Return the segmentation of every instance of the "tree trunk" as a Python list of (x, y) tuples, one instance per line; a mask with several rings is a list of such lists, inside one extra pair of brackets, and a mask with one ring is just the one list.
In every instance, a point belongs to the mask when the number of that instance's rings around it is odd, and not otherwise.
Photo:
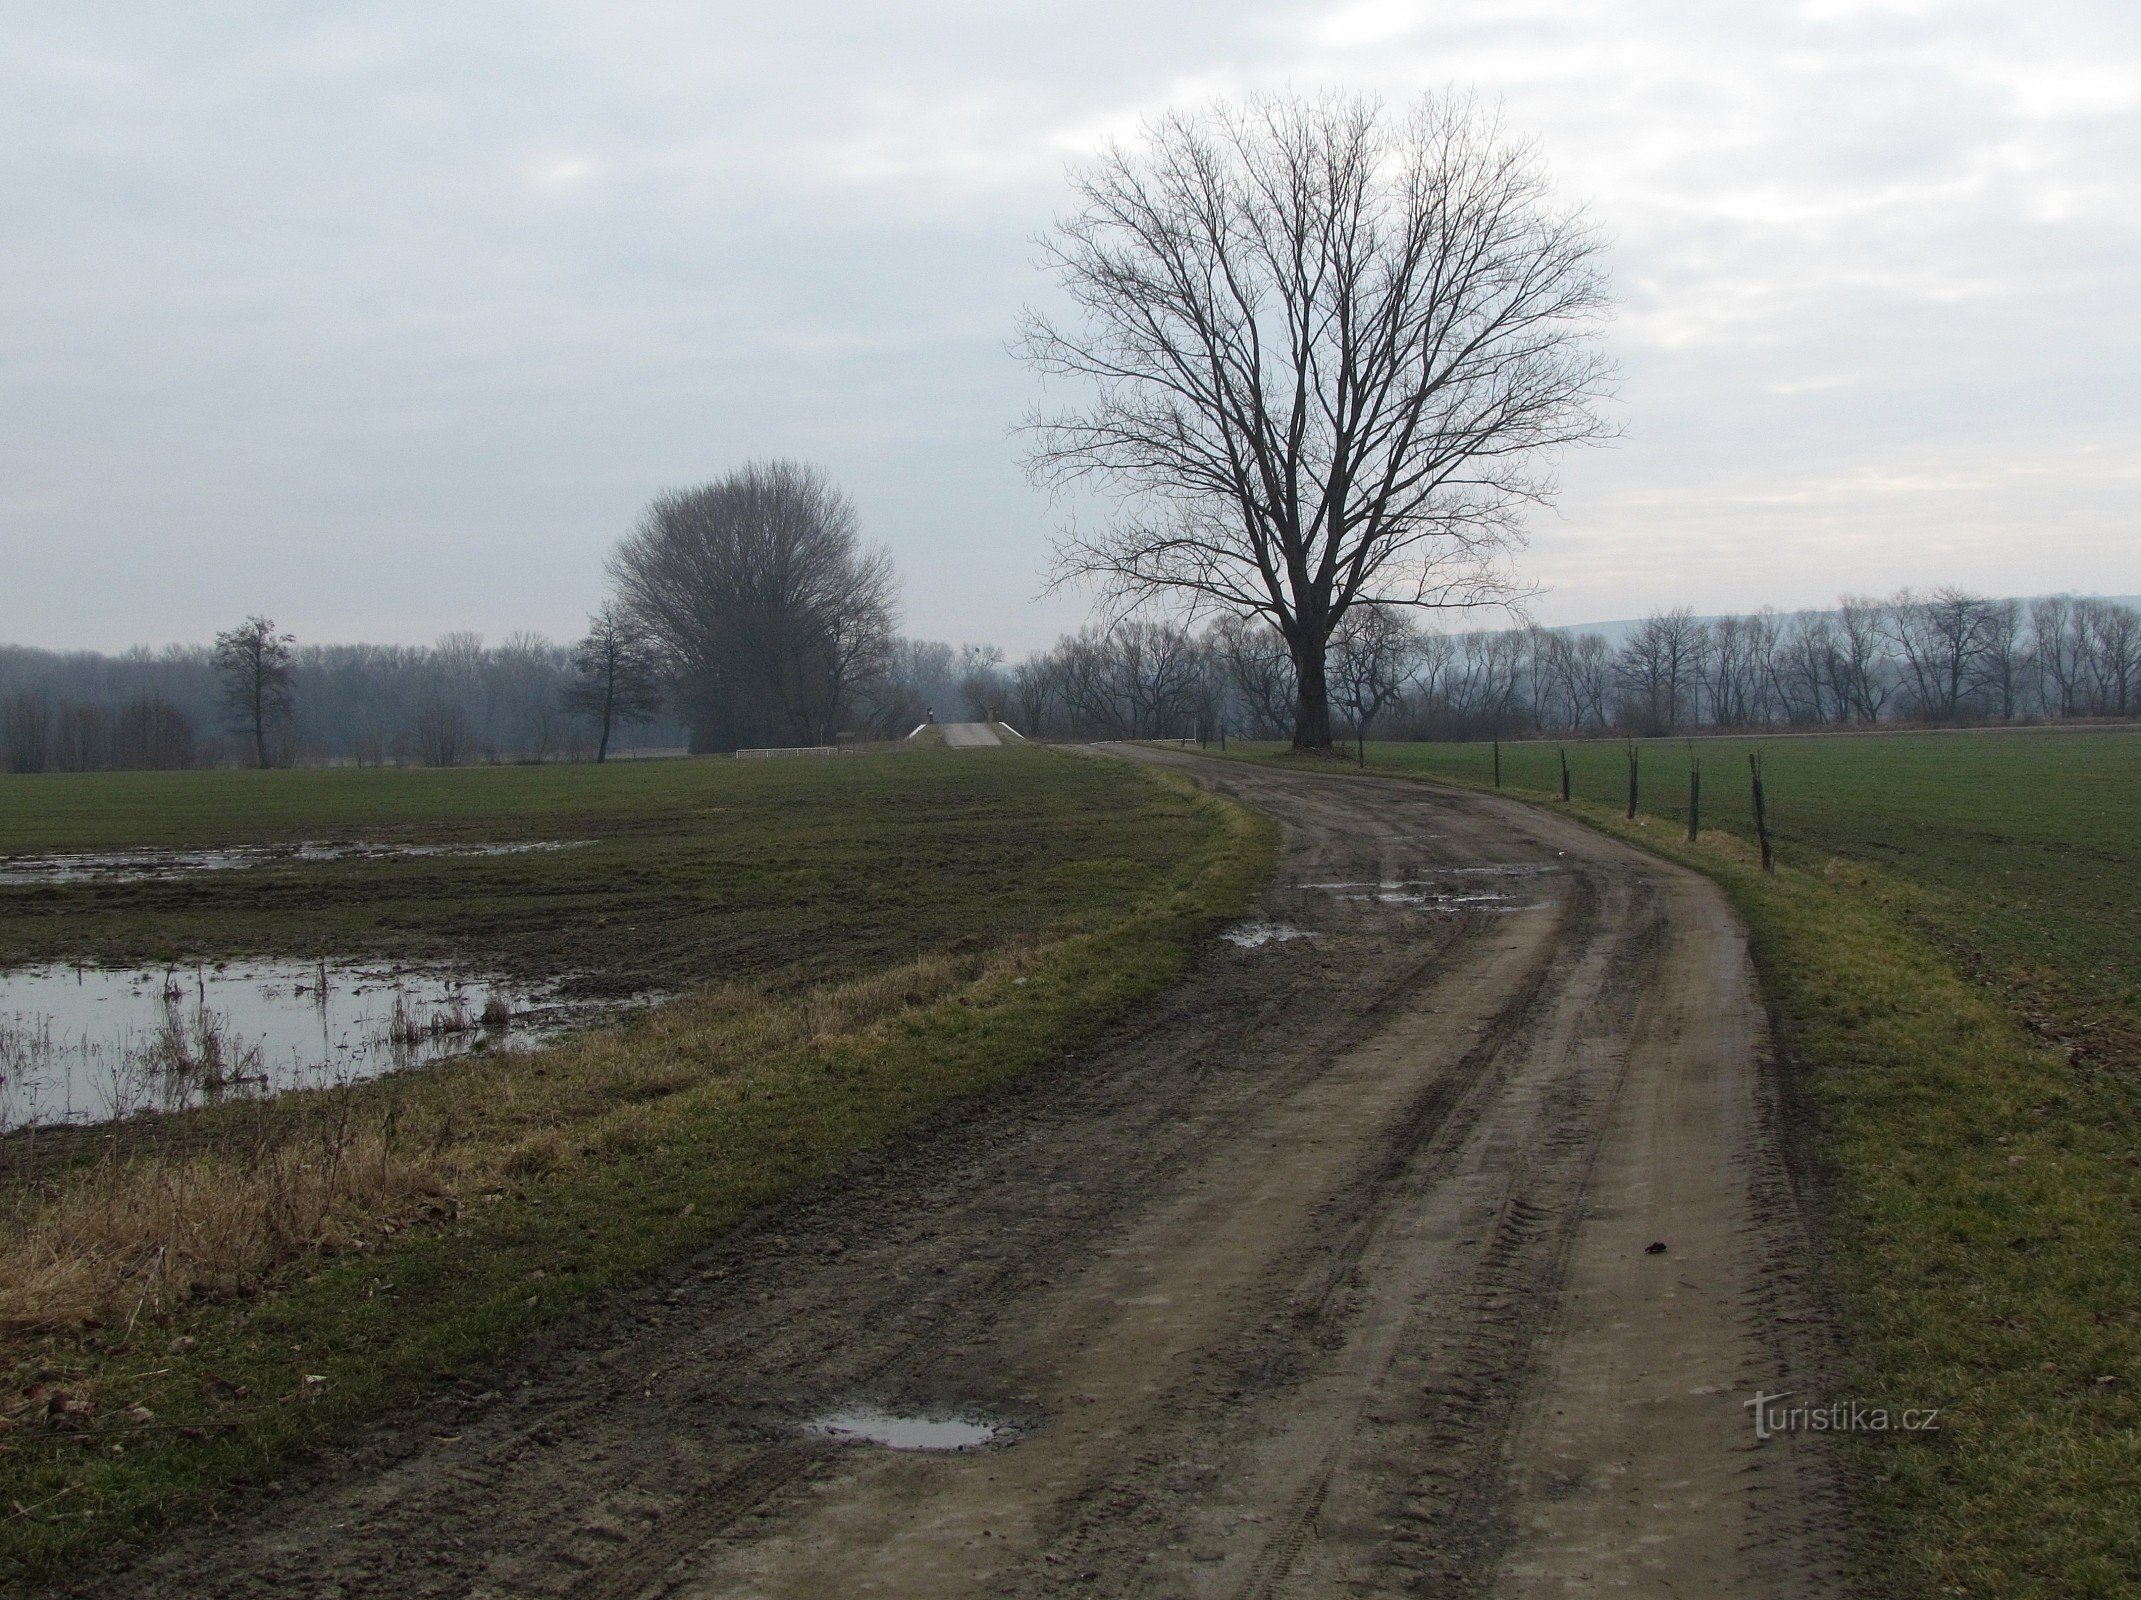
[(1327, 639), (1318, 639), (1312, 644), (1304, 643), (1291, 646), (1297, 682), (1295, 717), (1292, 747), (1297, 750), (1330, 751), (1332, 740), (1326, 670)]

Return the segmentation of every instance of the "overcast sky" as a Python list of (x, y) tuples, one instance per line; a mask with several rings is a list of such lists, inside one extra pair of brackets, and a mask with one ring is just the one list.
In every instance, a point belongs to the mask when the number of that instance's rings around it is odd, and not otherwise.
[(108, 4), (0, 6), (0, 640), (65, 647), (196, 640), (254, 610), (313, 640), (425, 641), (450, 628), (572, 636), (600, 592), (603, 555), (650, 495), (776, 453), (823, 463), (899, 560), (910, 633), (1028, 648), (1081, 620), (1081, 597), (1038, 598), (1054, 514), (1020, 474), (1011, 429), (1036, 389), (1004, 350), (1018, 307), (1044, 297), (1030, 240), (1066, 202), (1064, 165), (1161, 108), (1259, 88), (1477, 89), (1538, 140), (1559, 187), (1611, 235), (1623, 440), (1564, 463), (1559, 509), (1535, 518), (1525, 566), (1548, 622), (1826, 602), (1838, 591), (1955, 582), (1999, 593), (2141, 591), (2134, 527), (2141, 498), (2141, 8), (2130, 0), (1761, 4), (1370, 0), (1336, 5), (1225, 3), (579, 4)]

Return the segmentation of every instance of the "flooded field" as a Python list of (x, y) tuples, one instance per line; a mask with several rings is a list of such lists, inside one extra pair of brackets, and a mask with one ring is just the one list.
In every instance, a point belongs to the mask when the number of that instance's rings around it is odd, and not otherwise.
[(247, 869), (280, 864), (311, 864), (345, 860), (384, 860), (431, 857), (486, 857), (562, 850), (592, 842), (580, 840), (451, 845), (387, 845), (358, 842), (311, 842), (274, 846), (247, 846), (197, 850), (145, 849), (95, 853), (57, 852), (38, 855), (0, 856), (0, 886), (94, 882), (122, 883), (165, 880), (197, 873)]
[(568, 1011), (546, 987), (434, 972), (346, 963), (252, 960), (184, 968), (110, 968), (49, 964), (0, 973), (0, 1131), (37, 1124), (98, 1122), (152, 1110), (182, 1109), (229, 1095), (260, 1095), (351, 1081), (477, 1049), (527, 1045), (553, 1034), (568, 1021)]

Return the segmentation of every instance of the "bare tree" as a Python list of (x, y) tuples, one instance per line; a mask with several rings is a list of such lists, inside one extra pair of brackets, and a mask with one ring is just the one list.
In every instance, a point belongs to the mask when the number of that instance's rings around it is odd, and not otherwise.
[(1417, 645), (1411, 697), (1421, 715), (1421, 725), (1445, 708), (1448, 684), (1457, 656), (1457, 645), (1448, 635), (1430, 630), (1421, 632)]
[(1986, 600), (1951, 587), (1943, 587), (1922, 598), (1909, 589), (1902, 590), (1887, 604), (1888, 636), (1908, 670), (1910, 691), (1918, 715), (1929, 720), (1952, 721), (1962, 712), (1964, 696), (1978, 670), (1985, 647)]
[(2074, 715), (2083, 681), (2083, 668), (2072, 623), (2075, 605), (2069, 596), (2053, 596), (2033, 601), (2029, 607), (2032, 644), (2031, 657), (2039, 677), (2039, 696), (2047, 712), (2060, 718)]
[(7, 771), (18, 774), (44, 772), (50, 763), (52, 738), (52, 709), (46, 695), (25, 689), (11, 695), (0, 719), (0, 749)]
[(1282, 737), (1290, 730), (1295, 694), (1292, 660), (1284, 639), (1267, 624), (1230, 614), (1218, 618), (1206, 634), (1217, 665), (1244, 717), (1244, 730), (1265, 737)]
[(1970, 686), (1971, 693), (1982, 698), (1985, 711), (2003, 721), (2015, 717), (2021, 706), (2029, 664), (2022, 602), (2011, 598), (1985, 602), (1979, 622), (1979, 648)]
[(588, 718), (597, 728), (596, 762), (604, 761), (614, 730), (622, 725), (646, 720), (661, 711), (666, 699), (666, 664), (658, 647), (645, 635), (629, 611), (613, 600), (589, 617), (589, 632), (572, 648), (573, 677), (559, 696), (566, 708)]
[(216, 635), (212, 658), (220, 680), (223, 701), (234, 730), (250, 739), (257, 767), (271, 766), (270, 739), (289, 722), (295, 705), (292, 690), (292, 634), (277, 632), (271, 619), (255, 615), (237, 627)]
[(1836, 654), (1836, 627), (1832, 616), (1811, 610), (1801, 610), (1783, 627), (1772, 669), (1772, 685), (1787, 721), (1800, 724), (1825, 722), (1839, 713), (1831, 689), (1831, 667)]
[(610, 559), (620, 601), (674, 664), (679, 696), (697, 748), (716, 749), (757, 742), (830, 742), (861, 688), (890, 664), (896, 582), (888, 554), (861, 547), (854, 504), (817, 469), (786, 461), (751, 464), (712, 485), (658, 496)]
[(445, 695), (437, 695), (425, 700), (411, 720), (410, 731), (415, 757), (422, 765), (432, 767), (454, 767), (470, 758), (472, 741), (471, 721), (459, 701)]
[(1710, 648), (1709, 628), (1685, 606), (1644, 618), (1625, 641), (1616, 658), (1616, 670), (1637, 722), (1649, 734), (1667, 734), (1694, 718), (1699, 709), (1701, 686)]
[(2105, 600), (2087, 597), (2075, 603), (2073, 625), (2078, 638), (2078, 650), (2089, 680), (2091, 709), (2096, 715), (2128, 715), (2141, 682), (2141, 611)]
[(1612, 651), (1603, 635), (1588, 633), (1578, 636), (1571, 653), (1570, 668), (1574, 727), (1603, 730), (1609, 723), (1608, 706), (1612, 681)]
[(1035, 696), (1056, 708), (1060, 731), (1117, 738), (1156, 738), (1207, 733), (1216, 700), (1206, 646), (1180, 623), (1128, 618), (1107, 629), (1089, 627), (1062, 639), (1029, 675), (1047, 682), (1046, 692)]
[(1127, 604), (1167, 595), (1270, 623), (1286, 641), (1296, 671), (1295, 746), (1330, 747), (1326, 652), (1333, 631), (1356, 602), (1432, 607), (1504, 603), (1518, 592), (1507, 567), (1523, 506), (1549, 497), (1548, 455), (1604, 431), (1594, 409), (1607, 373), (1592, 338), (1607, 301), (1595, 235), (1578, 215), (1553, 208), (1535, 150), (1505, 138), (1497, 118), (1468, 99), (1424, 97), (1401, 117), (1362, 97), (1268, 98), (1160, 118), (1137, 153), (1113, 146), (1073, 181), (1083, 208), (1056, 228), (1046, 259), (1082, 316), (1070, 327), (1029, 312), (1019, 350), (1040, 372), (1088, 381), (1090, 404), (1035, 421), (1030, 470), (1052, 484), (1098, 475), (1122, 495), (1122, 518), (1098, 533), (1070, 533), (1059, 551), (1058, 577), (1096, 579)]
[(1836, 709), (1835, 721), (1854, 720), (1869, 724), (1878, 721), (1891, 693), (1894, 680), (1888, 670), (1888, 641), (1892, 638), (1893, 618), (1890, 605), (1873, 597), (1844, 595), (1839, 601), (1829, 663), (1829, 685)]
[(1419, 633), (1413, 622), (1397, 608), (1371, 603), (1351, 607), (1332, 636), (1331, 671), (1340, 704), (1350, 713), (1351, 724), (1364, 747), (1375, 718), (1408, 687), (1418, 661)]
[(1190, 732), (1203, 699), (1204, 655), (1187, 627), (1168, 622), (1131, 620), (1121, 623), (1108, 634), (1113, 658), (1112, 687), (1119, 703), (1127, 709), (1126, 724), (1132, 736), (1155, 738)]
[(1456, 637), (1453, 660), (1443, 677), (1450, 732), (1462, 736), (1496, 736), (1510, 729), (1522, 686), (1525, 651), (1524, 634), (1511, 630), (1472, 630)]
[(1773, 610), (1765, 608), (1751, 614), (1721, 616), (1711, 620), (1705, 693), (1709, 723), (1719, 727), (1750, 727), (1769, 723), (1776, 709), (1775, 679), (1780, 638), (1779, 618)]

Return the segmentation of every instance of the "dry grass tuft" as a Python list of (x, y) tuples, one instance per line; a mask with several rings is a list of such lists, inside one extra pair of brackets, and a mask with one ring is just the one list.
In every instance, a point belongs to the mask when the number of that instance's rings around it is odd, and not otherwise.
[(401, 1148), (386, 1128), (358, 1128), (346, 1116), (243, 1149), (101, 1160), (64, 1178), (42, 1201), (22, 1207), (0, 1250), (0, 1333), (18, 1334), (101, 1327), (131, 1329), (145, 1313), (153, 1320), (188, 1300), (229, 1298), (247, 1293), (296, 1255), (357, 1246), (384, 1223), (439, 1209), (452, 1192), (453, 1164), (442, 1152)]
[(593, 1034), (544, 1052), (468, 1057), (406, 1078), (291, 1095), (249, 1106), (205, 1145), (186, 1131), (202, 1117), (175, 1116), (90, 1160), (13, 1189), (11, 1225), (0, 1243), (0, 1347), (28, 1336), (155, 1323), (191, 1300), (246, 1297), (304, 1256), (368, 1249), (395, 1229), (455, 1212), (460, 1194), (492, 1185), (549, 1178), (646, 1148), (658, 1136), (655, 1103), (795, 1049), (857, 1040), (981, 980), (1013, 977), (1035, 966), (1036, 950), (1020, 945), (982, 957), (933, 954), (868, 976), (776, 998), (737, 984), (687, 996), (628, 1027)]

